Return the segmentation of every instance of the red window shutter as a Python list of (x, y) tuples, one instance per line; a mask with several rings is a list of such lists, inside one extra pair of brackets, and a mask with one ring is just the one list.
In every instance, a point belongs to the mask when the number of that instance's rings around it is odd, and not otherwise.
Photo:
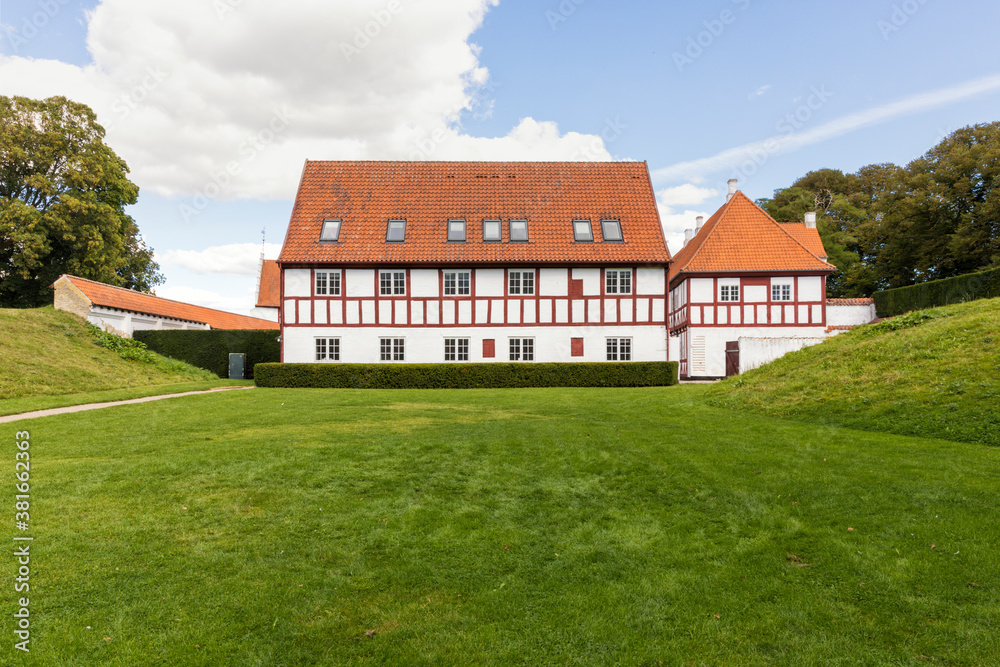
[(569, 279), (569, 297), (571, 298), (578, 299), (583, 297), (583, 279)]
[(495, 358), (495, 339), (483, 339), (483, 358)]
[(571, 357), (580, 357), (584, 356), (584, 338), (571, 338)]

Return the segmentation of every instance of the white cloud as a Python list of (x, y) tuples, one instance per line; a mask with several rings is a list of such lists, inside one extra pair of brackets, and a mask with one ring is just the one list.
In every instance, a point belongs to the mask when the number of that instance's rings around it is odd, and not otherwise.
[(788, 131), (763, 140), (728, 149), (710, 157), (684, 162), (656, 170), (652, 174), (653, 179), (660, 182), (683, 180), (692, 181), (695, 177), (730, 169), (735, 169), (747, 163), (760, 164), (771, 156), (790, 152), (901, 116), (964, 100), (980, 94), (1000, 89), (1000, 75), (993, 75), (954, 86), (919, 94), (885, 105), (845, 116), (805, 131), (795, 131), (789, 124)]
[(711, 198), (719, 195), (719, 191), (712, 188), (699, 187), (696, 185), (690, 183), (679, 186), (665, 189), (656, 192), (658, 203), (663, 206), (670, 207), (684, 205), (695, 205), (700, 204)]
[(235, 297), (204, 289), (184, 286), (171, 286), (167, 285), (159, 287), (155, 290), (157, 296), (172, 300), (235, 313), (246, 314), (250, 311), (247, 304), (253, 297)]
[(611, 159), (599, 134), (562, 133), (554, 123), (525, 118), (505, 136), (479, 139), (463, 133), (459, 124), (463, 113), (489, 112), (494, 86), (470, 38), (496, 0), (451, 0), (444, 2), (353, 0), (349, 3), (318, 0), (276, 3), (229, 0), (177, 0), (167, 3), (103, 0), (89, 13), (87, 43), (94, 62), (86, 67), (0, 55), (0, 76), (6, 93), (39, 98), (61, 94), (91, 106), (108, 129), (107, 142), (127, 161), (137, 184), (162, 195), (188, 198), (200, 193), (211, 199), (256, 198), (293, 198), (304, 159)]
[(748, 94), (748, 99), (752, 100), (765, 94), (768, 90), (772, 88), (772, 84), (767, 84), (762, 86)]
[[(179, 266), (198, 274), (223, 274), (257, 276), (261, 245), (248, 243), (207, 247), (202, 251), (186, 250), (169, 250), (156, 254), (155, 260), (160, 264)], [(264, 244), (265, 259), (276, 259), (281, 249), (281, 244)]]

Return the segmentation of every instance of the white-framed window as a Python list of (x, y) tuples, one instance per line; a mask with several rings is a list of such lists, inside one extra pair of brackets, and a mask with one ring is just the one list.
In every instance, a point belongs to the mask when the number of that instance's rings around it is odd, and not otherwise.
[(380, 338), (380, 361), (405, 361), (405, 338)]
[(792, 291), (791, 284), (787, 283), (783, 283), (779, 284), (771, 284), (771, 301), (792, 301)]
[(509, 223), (509, 237), (510, 242), (528, 242), (528, 224), (526, 219), (512, 219)]
[(725, 302), (735, 302), (740, 300), (739, 290), (740, 291), (739, 285), (720, 285), (720, 301)]
[(632, 361), (632, 338), (607, 338), (607, 361)]
[(447, 241), (452, 242), (466, 242), (466, 221), (463, 219), (453, 219), (448, 221)]
[(469, 338), (445, 338), (445, 348), (444, 357), (445, 361), (469, 361)]
[(406, 275), (405, 271), (388, 270), (379, 271), (380, 291), (380, 295), (387, 296), (402, 295), (406, 295)]
[(483, 242), (500, 242), (502, 239), (502, 224), (500, 219), (483, 219)]
[(573, 227), (574, 241), (579, 242), (593, 242), (593, 233), (590, 220), (577, 219), (573, 221)]
[(387, 225), (386, 242), (401, 242), (405, 241), (406, 221), (405, 219), (394, 219), (388, 221)]
[(342, 223), (341, 219), (327, 219), (324, 220), (321, 232), (320, 241), (327, 242), (337, 242), (339, 239), (339, 235)]
[(315, 339), (315, 361), (340, 361), (340, 338), (334, 338), (320, 337)]
[(533, 361), (534, 357), (534, 338), (511, 338), (509, 341), (509, 361)]
[(324, 271), (315, 271), (315, 294), (318, 296), (340, 296), (341, 292), (341, 275), (340, 271), (334, 271), (330, 272)]
[(601, 221), (602, 237), (604, 242), (623, 242), (623, 236), (620, 221), (616, 219), (606, 219)]
[(605, 271), (606, 294), (632, 294), (632, 275), (630, 269), (610, 269)]
[(471, 294), (471, 271), (444, 271), (443, 287), (445, 296), (466, 296)]
[(508, 272), (508, 293), (511, 295), (535, 295), (535, 274), (534, 270), (513, 270)]

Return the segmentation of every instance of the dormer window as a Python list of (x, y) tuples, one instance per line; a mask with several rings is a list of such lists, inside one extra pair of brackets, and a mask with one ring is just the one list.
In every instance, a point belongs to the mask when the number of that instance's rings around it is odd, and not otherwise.
[(466, 242), (466, 220), (455, 219), (448, 222), (447, 242)]
[(510, 242), (528, 242), (528, 231), (527, 220), (521, 219), (514, 219), (509, 222), (510, 232)]
[(327, 219), (324, 220), (320, 238), (320, 241), (327, 242), (337, 242), (339, 239), (339, 234), (342, 220), (338, 219)]
[(402, 242), (405, 240), (406, 220), (404, 219), (388, 220), (386, 239), (387, 242)]
[(500, 242), (502, 239), (502, 222), (498, 219), (488, 219), (483, 221), (483, 242)]
[(573, 228), (574, 240), (577, 242), (593, 242), (593, 236), (590, 220), (573, 220)]
[(602, 236), (604, 242), (623, 242), (623, 238), (620, 221), (616, 219), (606, 219), (601, 221)]

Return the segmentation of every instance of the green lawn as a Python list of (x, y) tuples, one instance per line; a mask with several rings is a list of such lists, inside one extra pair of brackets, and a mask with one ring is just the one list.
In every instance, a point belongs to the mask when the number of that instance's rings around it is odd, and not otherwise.
[[(1000, 536), (997, 450), (978, 445), (819, 426), (709, 407), (703, 385), (648, 389), (418, 390), (392, 391), (258, 389), (184, 398), (4, 425), (7, 443), (18, 429), (31, 432), (32, 653), (16, 657), (10, 630), (0, 648), (0, 663), (50, 665), (324, 665), (328, 664), (613, 665), (1000, 664)], [(9, 583), (4, 604), (10, 629), (14, 594)], [(14, 449), (8, 444), (8, 470), (13, 471)], [(4, 538), (11, 544), (13, 508)], [(9, 578), (16, 562), (5, 557)]]

